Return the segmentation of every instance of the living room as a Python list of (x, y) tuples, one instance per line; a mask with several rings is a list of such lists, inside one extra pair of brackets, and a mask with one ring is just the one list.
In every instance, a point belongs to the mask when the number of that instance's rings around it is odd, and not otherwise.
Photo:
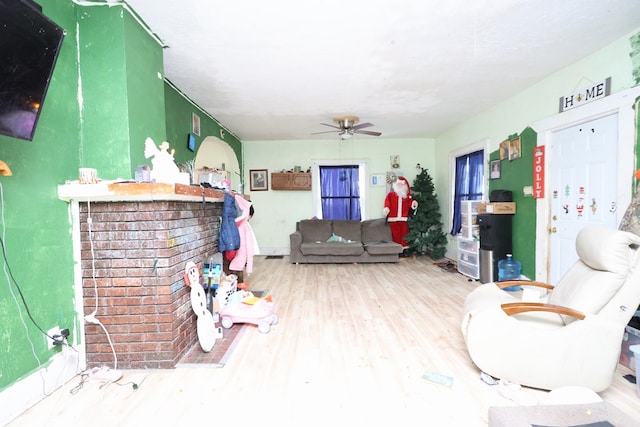
[[(3, 246), (12, 277), (6, 276), (0, 295), (6, 307), (0, 314), (7, 343), (0, 352), (3, 364), (0, 378), (1, 400), (19, 413), (53, 390), (42, 386), (40, 368), (59, 361), (60, 352), (48, 350), (46, 338), (27, 318), (22, 303), (18, 303), (16, 281), (36, 322), (46, 331), (55, 326), (70, 328), (71, 342), (82, 343), (83, 307), (76, 297), (77, 258), (73, 248), (69, 204), (58, 198), (58, 186), (76, 178), (80, 167), (97, 168), (100, 179), (132, 179), (136, 166), (150, 163), (144, 156), (144, 139), (150, 136), (158, 143), (168, 141), (175, 150), (176, 163), (191, 160), (195, 154), (186, 147), (186, 135), (192, 131), (192, 114), (200, 115), (201, 123), (196, 150), (207, 136), (224, 137), (241, 164), (246, 193), (250, 195), (256, 210), (252, 225), (264, 254), (287, 254), (289, 234), (294, 230), (296, 220), (313, 217), (313, 191), (249, 191), (249, 170), (254, 169), (272, 171), (300, 166), (305, 169), (318, 160), (367, 160), (369, 174), (382, 174), (390, 169), (390, 156), (398, 156), (409, 183), (417, 176), (416, 164), (432, 172), (446, 229), (450, 225), (451, 175), (449, 166), (452, 158), (482, 147), (492, 160), (499, 155), (499, 144), (513, 135), (540, 135), (563, 124), (551, 123), (558, 114), (558, 98), (575, 90), (584, 80), (596, 82), (611, 77), (611, 96), (566, 114), (568, 124), (596, 117), (614, 108), (629, 116), (633, 102), (619, 100), (638, 97), (637, 67), (629, 59), (634, 52), (631, 41), (640, 28), (565, 68), (533, 83), (525, 90), (436, 137), (403, 139), (354, 139), (345, 142), (336, 138), (306, 140), (241, 141), (233, 132), (194, 104), (179, 89), (163, 79), (162, 46), (130, 15), (115, 6), (92, 7), (68, 0), (40, 1), (44, 14), (67, 30), (33, 142), (1, 135), (2, 159), (12, 170), (13, 176), (1, 178), (3, 201)], [(515, 162), (503, 162), (503, 180), (487, 182), (487, 190), (497, 185), (515, 191), (523, 229), (514, 245), (522, 254), (524, 273), (534, 278), (545, 275), (544, 239), (538, 232), (549, 225), (530, 220), (542, 217), (533, 198), (522, 193), (523, 182), (530, 181), (531, 153)], [(632, 173), (637, 163), (636, 117), (631, 112), (631, 126), (621, 130), (621, 137), (633, 144), (620, 154), (625, 166), (618, 170), (623, 186), (620, 207), (631, 200)], [(368, 218), (381, 217), (386, 186), (369, 186)], [(455, 238), (449, 235), (448, 257), (455, 258)], [(49, 375), (57, 378), (63, 371), (51, 369)], [(519, 176), (515, 184), (506, 181), (508, 176)], [(61, 377), (72, 378), (75, 373), (65, 371)]]

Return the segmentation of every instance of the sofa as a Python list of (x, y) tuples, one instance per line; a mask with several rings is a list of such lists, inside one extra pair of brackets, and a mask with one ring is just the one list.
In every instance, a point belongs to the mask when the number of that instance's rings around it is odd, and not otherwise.
[(390, 229), (384, 218), (360, 221), (354, 220), (334, 220), (314, 219), (298, 221), (296, 225), (296, 230), (290, 236), (290, 262), (295, 264), (302, 263), (362, 263), (397, 262), (403, 250), (402, 246), (392, 241)]

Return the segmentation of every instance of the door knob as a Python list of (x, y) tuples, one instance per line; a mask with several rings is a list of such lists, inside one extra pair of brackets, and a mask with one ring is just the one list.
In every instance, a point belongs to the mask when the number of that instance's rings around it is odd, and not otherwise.
[(557, 229), (556, 227), (552, 227), (550, 230), (551, 233), (557, 233)]
[(557, 221), (558, 217), (557, 219), (557, 215), (553, 215), (552, 220)]

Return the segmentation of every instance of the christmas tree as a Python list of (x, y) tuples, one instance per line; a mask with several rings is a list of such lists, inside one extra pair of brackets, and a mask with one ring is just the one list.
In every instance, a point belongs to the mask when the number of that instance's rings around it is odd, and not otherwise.
[(443, 258), (446, 251), (447, 240), (446, 235), (442, 230), (441, 216), (437, 197), (434, 191), (433, 180), (426, 169), (422, 169), (420, 173), (415, 179), (411, 188), (412, 198), (418, 202), (418, 208), (415, 213), (409, 216), (408, 221), (409, 232), (405, 239), (410, 244), (410, 249), (419, 254), (429, 254), (432, 259), (435, 260)]

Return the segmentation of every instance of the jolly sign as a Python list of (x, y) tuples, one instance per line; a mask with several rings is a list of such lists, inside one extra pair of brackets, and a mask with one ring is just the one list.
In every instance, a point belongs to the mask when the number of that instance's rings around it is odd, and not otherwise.
[(534, 148), (534, 154), (533, 159), (534, 163), (533, 168), (533, 195), (536, 199), (540, 198), (544, 198), (544, 168), (545, 146), (538, 146)]

